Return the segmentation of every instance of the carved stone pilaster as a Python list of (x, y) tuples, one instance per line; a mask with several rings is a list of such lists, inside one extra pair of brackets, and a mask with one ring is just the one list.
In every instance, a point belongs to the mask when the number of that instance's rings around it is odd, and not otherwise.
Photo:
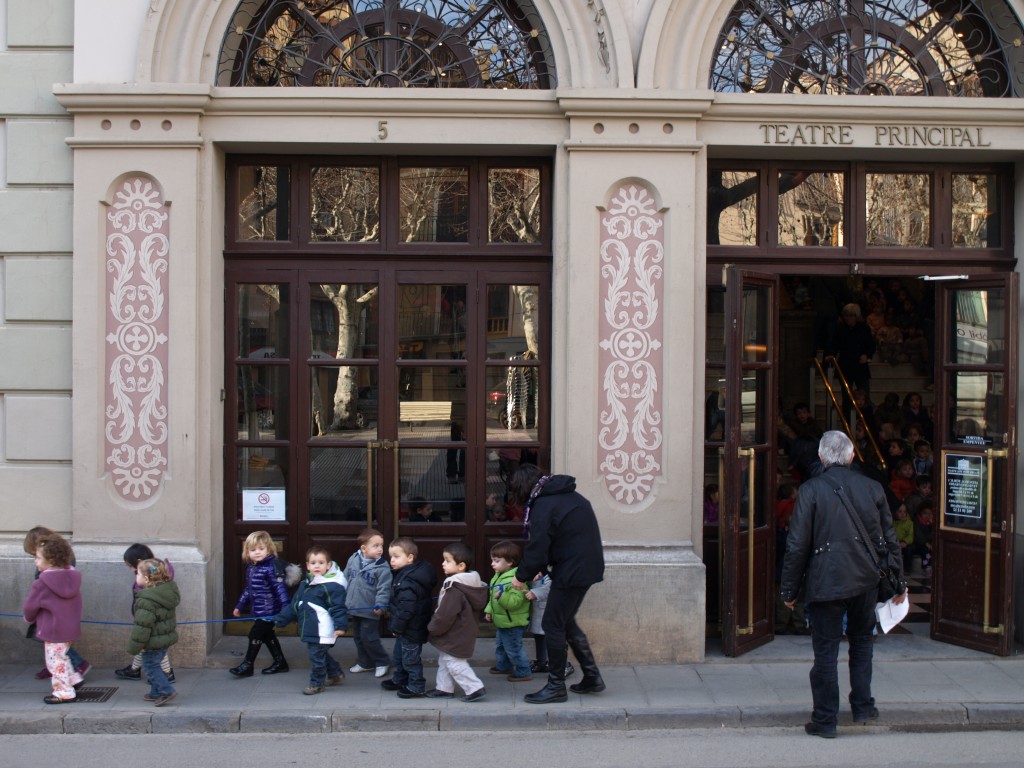
[(599, 413), (599, 469), (609, 492), (618, 503), (629, 507), (642, 505), (652, 495), (655, 479), (662, 474), (662, 376), (664, 215), (656, 209), (653, 196), (642, 186), (631, 184), (620, 187), (601, 217), (601, 290), (599, 384), (603, 405)]
[(149, 178), (138, 176), (127, 178), (116, 192), (106, 216), (106, 324), (105, 457), (115, 495), (127, 502), (148, 501), (160, 486), (168, 462), (165, 450), (167, 438), (168, 297), (169, 209)]

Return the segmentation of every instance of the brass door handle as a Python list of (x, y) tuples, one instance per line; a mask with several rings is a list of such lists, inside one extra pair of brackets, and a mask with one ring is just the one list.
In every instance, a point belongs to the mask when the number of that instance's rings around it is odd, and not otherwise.
[(994, 497), (993, 480), (995, 459), (1008, 457), (1009, 453), (1007, 449), (989, 449), (985, 451), (987, 468), (986, 493), (986, 510), (984, 560), (983, 620), (983, 634), (1003, 634), (1004, 628), (1002, 624), (990, 625), (991, 570), (992, 530), (993, 501)]
[(753, 634), (754, 628), (754, 567), (755, 563), (754, 540), (754, 514), (755, 504), (754, 500), (755, 482), (755, 453), (754, 449), (740, 447), (737, 452), (739, 457), (751, 459), (748, 469), (748, 494), (747, 505), (748, 527), (748, 566), (747, 583), (748, 599), (747, 622), (745, 626), (737, 628), (737, 633), (742, 635)]

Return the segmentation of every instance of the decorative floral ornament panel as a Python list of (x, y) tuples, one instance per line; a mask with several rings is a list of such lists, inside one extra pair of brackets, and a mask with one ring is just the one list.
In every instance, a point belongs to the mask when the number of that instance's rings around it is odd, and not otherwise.
[(602, 406), (599, 412), (599, 468), (611, 497), (625, 506), (640, 506), (652, 498), (654, 482), (662, 473), (662, 444), (663, 299), (664, 215), (657, 211), (654, 198), (645, 187), (631, 184), (619, 187), (601, 218), (601, 295), (599, 368)]
[(128, 502), (146, 502), (160, 486), (168, 464), (166, 453), (167, 431), (168, 303), (169, 211), (158, 189), (145, 177), (129, 177), (115, 194), (106, 217), (106, 386), (105, 419), (106, 463), (116, 495)]

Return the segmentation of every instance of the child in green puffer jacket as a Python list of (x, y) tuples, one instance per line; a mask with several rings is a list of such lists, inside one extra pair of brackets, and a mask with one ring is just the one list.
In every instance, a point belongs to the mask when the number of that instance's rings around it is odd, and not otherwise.
[(141, 589), (135, 599), (135, 624), (131, 632), (127, 650), (132, 655), (142, 652), (142, 668), (150, 684), (150, 692), (142, 698), (158, 707), (167, 703), (177, 695), (162, 668), (162, 662), (170, 646), (177, 642), (176, 621), (176, 608), (180, 601), (180, 595), (177, 585), (171, 578), (164, 562), (156, 558), (140, 560), (136, 570), (136, 582)]
[(495, 574), (489, 582), (490, 599), (485, 609), (485, 620), (494, 624), (496, 628), (496, 664), (489, 670), (493, 674), (505, 674), (509, 681), (515, 682), (532, 680), (529, 658), (523, 645), (523, 637), (530, 618), (530, 606), (524, 590), (513, 588), (511, 584), (522, 556), (520, 547), (507, 539), (494, 545), (490, 551), (492, 568)]

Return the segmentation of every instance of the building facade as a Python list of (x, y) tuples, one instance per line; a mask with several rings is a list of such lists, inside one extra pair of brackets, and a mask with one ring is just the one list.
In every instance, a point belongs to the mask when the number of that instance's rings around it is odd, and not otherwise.
[[(1003, 654), (1014, 633), (1014, 586), (1023, 571), (1015, 555), (1018, 331), (1015, 224), (1021, 217), (1018, 165), (1024, 151), (1020, 6), (1014, 3), (841, 8), (676, 0), (265, 2), (170, 0), (5, 0), (3, 123), (0, 298), (0, 571), (12, 584), (0, 610), (15, 614), (34, 574), (20, 539), (38, 523), (70, 534), (87, 584), (87, 616), (99, 622), (128, 621), (129, 590), (120, 553), (137, 540), (173, 562), (184, 597), (178, 620), (200, 622), (183, 631), (178, 664), (199, 663), (221, 634), (241, 584), (240, 542), (251, 530), (269, 529), (296, 562), (314, 540), (344, 560), (363, 526), (414, 536), (432, 559), (449, 540), (468, 539), (479, 552), (522, 529), (501, 495), (506, 474), (526, 459), (571, 475), (599, 511), (608, 574), (586, 603), (584, 621), (601, 660), (657, 663), (701, 660), (710, 627), (731, 654), (772, 639), (773, 515), (781, 441), (775, 428), (778, 403), (819, 397), (797, 328), (820, 323), (823, 297), (902, 277), (928, 308), (927, 403), (937, 407), (933, 443), (938, 510), (932, 634)], [(92, 659), (119, 661), (122, 627), (90, 623), (80, 644)], [(0, 647), (30, 658), (17, 620), (0, 622)], [(721, 520), (705, 526), (702, 499), (708, 484), (720, 485)]]

